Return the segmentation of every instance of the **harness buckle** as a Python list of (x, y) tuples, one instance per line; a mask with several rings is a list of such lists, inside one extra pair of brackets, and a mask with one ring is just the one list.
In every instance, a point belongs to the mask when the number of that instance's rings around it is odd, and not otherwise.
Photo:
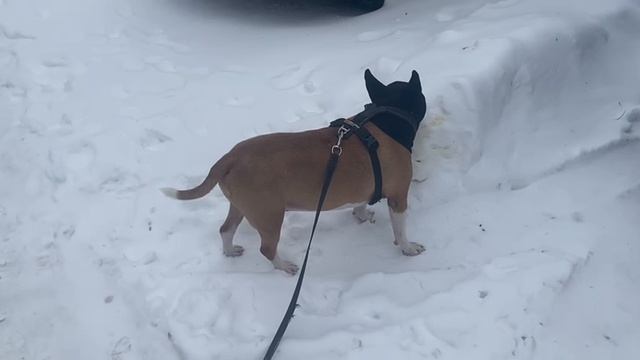
[(339, 156), (343, 153), (342, 152), (341, 142), (343, 138), (343, 137), (351, 130), (343, 125), (338, 129), (338, 137), (337, 142), (336, 144), (332, 146), (331, 151), (332, 154)]

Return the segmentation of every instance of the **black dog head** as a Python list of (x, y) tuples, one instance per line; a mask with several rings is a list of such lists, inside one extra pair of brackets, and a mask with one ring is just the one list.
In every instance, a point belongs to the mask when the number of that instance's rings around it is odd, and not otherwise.
[(426, 112), (426, 102), (422, 90), (420, 79), (418, 73), (414, 70), (409, 82), (396, 81), (385, 86), (379, 80), (375, 78), (368, 68), (364, 73), (366, 87), (372, 103), (379, 106), (388, 106), (395, 107), (410, 113), (415, 116), (418, 122), (422, 121)]
[(399, 109), (412, 115), (415, 120), (414, 129), (409, 129), (402, 121), (389, 114), (380, 114), (374, 117), (371, 121), (386, 133), (411, 151), (415, 136), (415, 132), (426, 113), (426, 101), (422, 91), (421, 83), (418, 73), (414, 70), (410, 79), (408, 82), (398, 81), (385, 85), (375, 78), (368, 68), (364, 74), (366, 87), (372, 103), (378, 106), (384, 106)]

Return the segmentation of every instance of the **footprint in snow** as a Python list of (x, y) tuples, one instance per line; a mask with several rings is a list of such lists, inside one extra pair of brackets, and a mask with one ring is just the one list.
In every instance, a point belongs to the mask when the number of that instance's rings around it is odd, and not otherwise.
[(66, 136), (71, 135), (74, 131), (73, 122), (71, 118), (68, 114), (64, 113), (59, 117), (58, 122), (54, 122), (48, 129), (53, 133), (59, 136)]
[(36, 254), (35, 258), (35, 262), (39, 270), (50, 270), (59, 266), (62, 265), (63, 261), (61, 252), (58, 246), (55, 242), (48, 242), (39, 253)]
[(140, 179), (138, 175), (119, 168), (113, 168), (108, 173), (107, 177), (104, 178), (103, 181), (96, 185), (95, 183), (91, 182), (90, 185), (83, 187), (82, 190), (92, 193), (95, 192), (107, 192), (109, 193), (114, 192), (118, 194), (130, 193), (136, 191), (142, 187)]
[(123, 250), (124, 256), (131, 264), (136, 265), (148, 265), (154, 262), (158, 259), (158, 255), (155, 251), (149, 250), (138, 244), (133, 244)]
[(70, 66), (68, 60), (62, 57), (57, 57), (59, 58), (53, 58), (42, 61), (42, 65), (46, 67), (53, 68), (59, 68), (66, 67)]
[(66, 167), (71, 170), (79, 172), (85, 170), (90, 167), (95, 163), (97, 151), (92, 143), (86, 142), (80, 142), (73, 145), (68, 149), (63, 161)]
[(61, 184), (67, 181), (69, 173), (73, 174), (75, 173), (82, 174), (95, 163), (96, 155), (96, 150), (92, 144), (85, 142), (81, 142), (71, 146), (65, 151), (61, 152), (50, 150), (48, 158), (49, 162), (49, 166), (45, 172), (46, 177), (52, 184)]
[(531, 336), (522, 335), (514, 339), (514, 345), (511, 354), (514, 357), (522, 357), (524, 354), (524, 357), (531, 357), (531, 356), (535, 350), (536, 346), (536, 342), (535, 337)]
[(173, 73), (177, 72), (176, 67), (170, 61), (165, 58), (158, 56), (145, 57), (144, 61), (146, 64), (151, 66), (161, 72), (169, 73)]
[(363, 32), (357, 35), (357, 40), (361, 42), (367, 42), (379, 40), (383, 39), (392, 35), (396, 32), (392, 30), (383, 30), (381, 31), (371, 31)]
[(19, 62), (17, 53), (13, 50), (6, 48), (0, 48), (0, 68), (4, 71), (13, 70), (18, 67)]
[(76, 229), (74, 225), (61, 225), (54, 231), (53, 236), (53, 238), (56, 239), (62, 238), (65, 240), (72, 238), (76, 231)]
[(215, 291), (211, 290), (189, 290), (181, 294), (178, 299), (177, 303), (169, 315), (171, 326), (171, 332), (175, 340), (179, 343), (181, 339), (187, 339), (197, 334), (226, 334), (232, 331), (232, 321), (235, 315), (229, 300), (232, 295), (227, 289), (216, 288)]
[(311, 95), (317, 93), (318, 89), (318, 86), (314, 81), (310, 80), (306, 80), (302, 85), (302, 91), (306, 94)]
[(131, 340), (125, 336), (119, 339), (115, 344), (111, 352), (111, 360), (121, 360), (125, 359), (126, 354), (130, 352), (132, 348)]
[(303, 85), (305, 92), (314, 92), (317, 86), (309, 79), (315, 69), (302, 65), (295, 65), (286, 69), (279, 74), (272, 77), (270, 82), (272, 86), (278, 90), (288, 90)]
[(308, 118), (315, 117), (322, 115), (326, 113), (326, 109), (321, 105), (315, 102), (311, 102), (304, 104), (298, 109), (294, 111), (293, 116), (285, 120), (286, 122), (290, 123), (295, 123)]
[(71, 92), (73, 89), (73, 75), (74, 69), (71, 68), (71, 63), (65, 58), (58, 57), (47, 59), (41, 62), (40, 66), (33, 68), (34, 80), (41, 88), (43, 92)]
[[(28, 93), (26, 87), (19, 86), (14, 83), (10, 81), (6, 81), (0, 84), (0, 92), (5, 93), (6, 91), (6, 99), (10, 99), (12, 101), (20, 102), (26, 98)], [(0, 67), (2, 66), (0, 63)]]
[(223, 105), (229, 106), (232, 107), (244, 107), (252, 105), (255, 101), (256, 100), (252, 97), (248, 96), (232, 96), (223, 101)]
[(169, 49), (177, 53), (187, 53), (191, 50), (188, 46), (169, 40), (166, 36), (163, 31), (157, 30), (152, 34), (148, 36), (149, 43)]
[(139, 140), (141, 147), (147, 150), (151, 150), (152, 151), (157, 150), (165, 143), (173, 140), (172, 138), (159, 131), (152, 129), (145, 129), (143, 136)]

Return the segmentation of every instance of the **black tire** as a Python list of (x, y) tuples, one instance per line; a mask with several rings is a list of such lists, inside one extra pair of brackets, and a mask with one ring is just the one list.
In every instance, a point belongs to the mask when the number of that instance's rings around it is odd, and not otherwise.
[(356, 5), (364, 10), (371, 11), (377, 10), (381, 8), (384, 4), (384, 0), (353, 0)]

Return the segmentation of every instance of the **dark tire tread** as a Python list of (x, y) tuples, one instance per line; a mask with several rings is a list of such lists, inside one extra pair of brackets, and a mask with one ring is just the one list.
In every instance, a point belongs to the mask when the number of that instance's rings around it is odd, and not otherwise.
[(354, 2), (356, 5), (364, 10), (371, 11), (377, 10), (381, 8), (384, 4), (384, 0), (355, 0)]

